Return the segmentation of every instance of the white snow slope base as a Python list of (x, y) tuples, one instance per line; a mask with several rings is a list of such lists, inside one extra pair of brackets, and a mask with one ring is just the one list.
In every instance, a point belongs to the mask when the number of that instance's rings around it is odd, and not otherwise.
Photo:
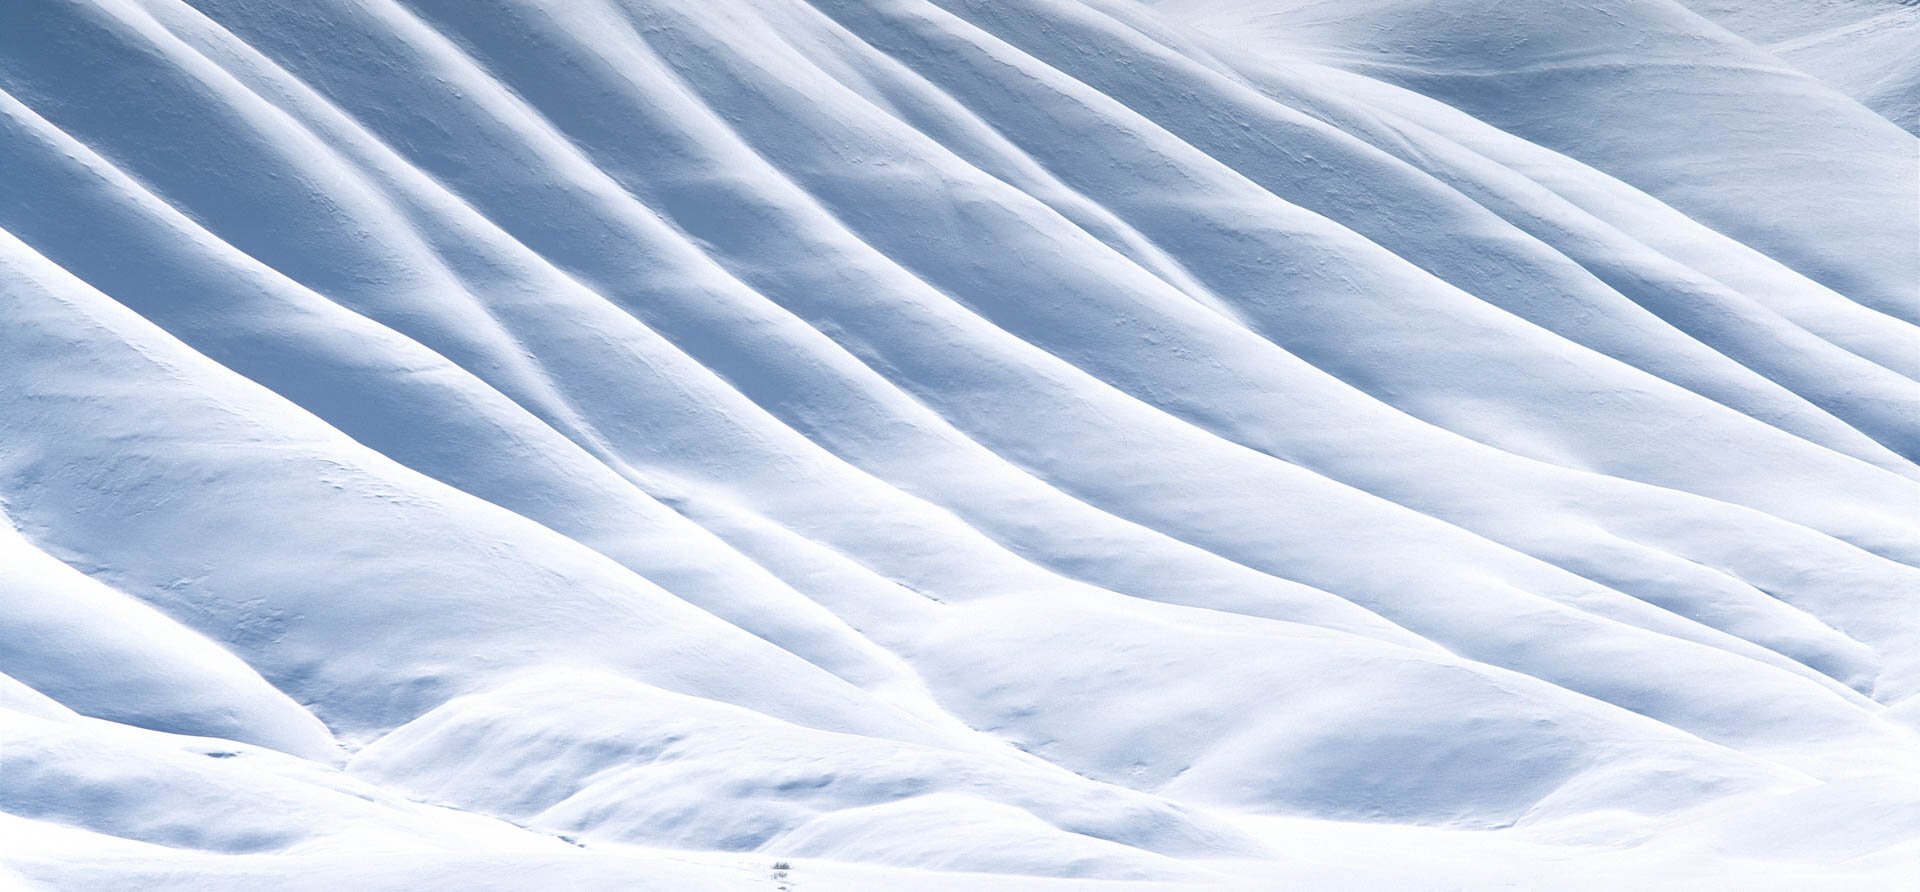
[[(1780, 15), (1666, 0), (313, 0), (6, 0), (0, 22), (0, 882), (59, 888), (1000, 888), (1125, 880), (1253, 886), (1894, 886), (1920, 863), (1920, 169), (1909, 42), (1920, 8), (1890, 0), (1769, 0)], [(1821, 30), (1819, 9), (1839, 5), (1851, 30)]]

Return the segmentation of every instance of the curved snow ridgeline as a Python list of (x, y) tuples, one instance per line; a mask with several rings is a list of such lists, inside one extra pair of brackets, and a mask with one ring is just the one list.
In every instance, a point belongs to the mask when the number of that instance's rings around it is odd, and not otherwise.
[(1920, 856), (1920, 142), (1913, 134), (1920, 7), (1894, 0), (1537, 0), (241, 0), (8, 0), (0, 26), (0, 880), (62, 888), (1053, 888), (1061, 878), (1352, 888), (1556, 884), (1897, 882)]

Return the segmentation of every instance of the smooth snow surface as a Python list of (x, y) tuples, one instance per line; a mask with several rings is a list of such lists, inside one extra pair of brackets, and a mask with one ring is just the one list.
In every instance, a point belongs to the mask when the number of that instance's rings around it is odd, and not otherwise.
[(0, 0), (0, 884), (69, 889), (1304, 888), (1898, 888), (1920, 871), (1920, 6), (1891, 0), (225, 0)]

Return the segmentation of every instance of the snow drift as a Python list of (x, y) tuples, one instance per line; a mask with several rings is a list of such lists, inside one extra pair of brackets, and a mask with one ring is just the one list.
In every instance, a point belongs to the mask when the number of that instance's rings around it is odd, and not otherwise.
[(1920, 143), (1913, 133), (1915, 6), (1886, 2), (1347, 0), (321, 0), (19, 0), (0, 6), (0, 827), (0, 868), (52, 887), (396, 887), (971, 886), (1051, 879), (1396, 886), (1587, 878), (1891, 881), (1920, 853)]

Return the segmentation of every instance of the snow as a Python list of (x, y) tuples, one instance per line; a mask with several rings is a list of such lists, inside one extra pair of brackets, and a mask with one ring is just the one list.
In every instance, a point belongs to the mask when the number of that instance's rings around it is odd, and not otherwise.
[(1753, 2), (1745, 0), (1685, 0), (1689, 8), (1770, 51), (1788, 63), (1821, 79), (1910, 132), (1920, 132), (1920, 57), (1907, 50), (1920, 36), (1920, 7), (1902, 0), (1818, 0), (1814, 2)]
[(0, 5), (0, 883), (63, 888), (954, 888), (1892, 886), (1920, 862), (1920, 145), (1913, 132), (1909, 5), (1872, 2), (1324, 0), (321, 0), (293, 9), (249, 0), (28, 0)]

